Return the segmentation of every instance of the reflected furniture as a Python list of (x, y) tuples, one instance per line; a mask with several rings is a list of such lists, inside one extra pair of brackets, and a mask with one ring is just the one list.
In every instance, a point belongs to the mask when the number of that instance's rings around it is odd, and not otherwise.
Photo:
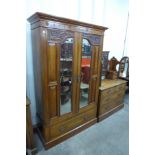
[(29, 101), (28, 97), (26, 97), (26, 146), (27, 152), (31, 152), (32, 155), (36, 154), (37, 153), (36, 144), (35, 146), (34, 136), (32, 124), (31, 118), (30, 103), (30, 99)]
[(119, 61), (114, 57), (113, 56), (110, 60), (108, 66), (109, 64), (108, 70), (106, 76), (107, 79), (117, 79), (118, 77), (118, 73), (116, 69), (116, 67), (119, 63)]
[(100, 121), (111, 115), (115, 112), (124, 107), (123, 100), (125, 93), (126, 81), (119, 79), (112, 80), (110, 79), (104, 79), (103, 81), (102, 79), (101, 86), (99, 88), (99, 97), (98, 114), (98, 121)]
[(111, 51), (102, 51), (102, 65), (101, 69), (102, 67), (101, 72), (101, 79), (104, 79), (106, 77), (108, 69), (108, 62), (109, 52)]
[(121, 61), (120, 59), (119, 69), (118, 76), (119, 78), (127, 81), (127, 86), (129, 86), (129, 57), (122, 57)]
[(53, 146), (72, 136), (86, 128), (97, 122), (97, 108), (99, 91), (100, 79), (101, 61), (104, 31), (108, 28), (95, 25), (64, 18), (49, 15), (42, 13), (36, 13), (27, 19), (31, 23), (32, 44), (35, 88), (37, 112), (37, 116), (40, 124), (38, 131), (44, 145), (45, 149)]

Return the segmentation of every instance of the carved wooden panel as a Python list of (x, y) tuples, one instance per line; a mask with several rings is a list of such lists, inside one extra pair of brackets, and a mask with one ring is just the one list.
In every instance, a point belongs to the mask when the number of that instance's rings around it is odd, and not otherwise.
[(92, 45), (100, 45), (101, 41), (101, 36), (97, 35), (90, 34), (84, 33), (83, 34), (83, 38), (85, 38), (89, 40)]
[(53, 30), (48, 30), (48, 41), (52, 41), (56, 43), (60, 43), (65, 41), (67, 37), (68, 38), (73, 38), (74, 37), (74, 33), (70, 31), (66, 31), (58, 29), (51, 29)]

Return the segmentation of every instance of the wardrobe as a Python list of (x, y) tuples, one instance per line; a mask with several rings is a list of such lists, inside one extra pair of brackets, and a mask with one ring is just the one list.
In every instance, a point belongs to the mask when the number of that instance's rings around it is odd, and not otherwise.
[(76, 134), (97, 122), (97, 109), (101, 72), (101, 63), (104, 32), (108, 28), (73, 20), (54, 16), (38, 12), (27, 18), (31, 25), (32, 45), (34, 74), (37, 117), (39, 122), (38, 131), (44, 145), (46, 150), (47, 149)]

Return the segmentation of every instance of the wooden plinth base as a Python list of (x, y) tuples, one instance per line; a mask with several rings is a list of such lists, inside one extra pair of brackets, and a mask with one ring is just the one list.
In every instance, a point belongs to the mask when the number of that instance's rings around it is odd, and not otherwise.
[(46, 150), (58, 144), (71, 137), (77, 134), (83, 130), (89, 127), (97, 122), (97, 118), (95, 118), (78, 127), (58, 137), (48, 142), (45, 142), (39, 129), (38, 127), (37, 130), (37, 131), (45, 148), (45, 150)]
[(98, 117), (98, 122), (99, 122), (108, 117), (111, 116), (111, 115), (124, 107), (124, 104), (120, 104), (120, 105), (114, 108), (107, 112), (103, 114)]

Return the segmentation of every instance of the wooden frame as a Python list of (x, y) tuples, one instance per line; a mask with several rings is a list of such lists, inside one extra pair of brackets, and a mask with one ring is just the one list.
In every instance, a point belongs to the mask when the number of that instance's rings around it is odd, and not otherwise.
[[(41, 138), (46, 149), (57, 144), (58, 143), (93, 124), (97, 121), (97, 110), (98, 96), (99, 92), (98, 88), (100, 84), (101, 57), (103, 44), (103, 39), (104, 31), (108, 28), (104, 27), (86, 23), (64, 18), (49, 15), (42, 13), (36, 13), (27, 19), (31, 23), (33, 60), (34, 64), (35, 88), (37, 107), (37, 115), (40, 122), (40, 127), (38, 128)], [(72, 73), (72, 111), (63, 115), (60, 115), (60, 72), (59, 74), (60, 66), (60, 43), (64, 41), (68, 37), (73, 37), (74, 39)], [(83, 38), (87, 38), (93, 46), (93, 52), (91, 72), (89, 105), (79, 109), (80, 82), (81, 68), (82, 40)]]

